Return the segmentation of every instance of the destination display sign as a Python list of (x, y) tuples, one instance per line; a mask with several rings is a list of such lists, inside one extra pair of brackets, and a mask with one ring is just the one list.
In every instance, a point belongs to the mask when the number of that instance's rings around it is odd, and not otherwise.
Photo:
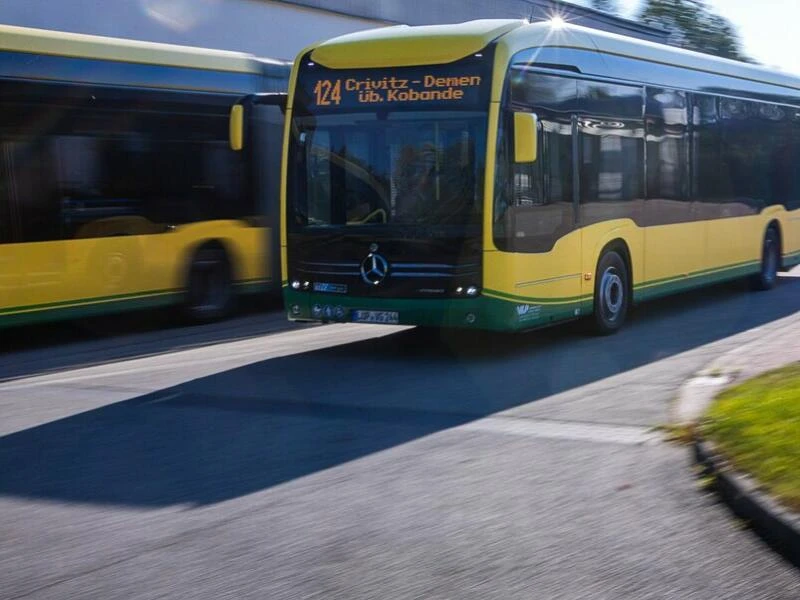
[(343, 109), (410, 108), (420, 109), (453, 107), (466, 108), (477, 108), (486, 102), (490, 82), (483, 65), (473, 64), (458, 64), (382, 69), (334, 70), (310, 64), (299, 75), (297, 92), (298, 98), (310, 112), (339, 111)]

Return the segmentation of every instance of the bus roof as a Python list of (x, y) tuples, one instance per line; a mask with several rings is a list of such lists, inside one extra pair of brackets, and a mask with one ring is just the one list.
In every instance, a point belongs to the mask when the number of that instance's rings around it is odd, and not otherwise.
[[(397, 26), (369, 30), (337, 37), (312, 47), (312, 60), (330, 68), (360, 68), (423, 65), (452, 62), (477, 52), (496, 39), (510, 56), (523, 49), (543, 47), (576, 49), (624, 57), (800, 90), (800, 77), (765, 68), (761, 66), (722, 58), (675, 47), (575, 25), (544, 22), (529, 23), (521, 20), (477, 20), (459, 24), (427, 26)], [(611, 78), (620, 73), (606, 73)]]
[(312, 60), (330, 68), (359, 68), (420, 65), (452, 62), (481, 50), (498, 37), (523, 25), (523, 21), (486, 19), (451, 25), (411, 26), (402, 25), (364, 31), (340, 36), (316, 45), (312, 52)]
[(76, 58), (100, 59), (109, 61), (182, 67), (198, 69), (258, 74), (262, 73), (262, 66), (255, 58), (247, 54), (235, 52), (132, 40), (5, 25), (0, 25), (0, 51), (8, 51)]
[(508, 49), (510, 54), (527, 48), (548, 47), (587, 50), (603, 54), (613, 55), (735, 78), (760, 82), (800, 90), (800, 77), (765, 68), (759, 65), (742, 62), (657, 43), (575, 25), (565, 24), (555, 27), (549, 22), (537, 22), (510, 32), (501, 41)]

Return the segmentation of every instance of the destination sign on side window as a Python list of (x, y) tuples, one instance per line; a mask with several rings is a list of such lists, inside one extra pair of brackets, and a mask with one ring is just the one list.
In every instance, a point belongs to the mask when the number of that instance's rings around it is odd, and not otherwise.
[(421, 67), (371, 70), (334, 70), (312, 65), (300, 74), (298, 90), (304, 104), (313, 111), (389, 107), (393, 108), (454, 107), (475, 108), (482, 103), (489, 85), (488, 78), (480, 64), (466, 65), (439, 65), (431, 67)]

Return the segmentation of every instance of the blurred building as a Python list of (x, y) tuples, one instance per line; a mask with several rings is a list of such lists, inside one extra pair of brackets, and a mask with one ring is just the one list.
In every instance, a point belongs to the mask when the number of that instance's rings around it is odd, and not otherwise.
[(65, 31), (242, 51), (266, 57), (291, 59), (305, 46), (320, 40), (363, 29), (403, 23), (413, 25), (449, 23), (484, 18), (510, 18), (546, 20), (557, 14), (574, 23), (665, 43), (668, 32), (556, 0), (191, 0), (30, 0), (1, 0), (0, 5), (0, 23)]

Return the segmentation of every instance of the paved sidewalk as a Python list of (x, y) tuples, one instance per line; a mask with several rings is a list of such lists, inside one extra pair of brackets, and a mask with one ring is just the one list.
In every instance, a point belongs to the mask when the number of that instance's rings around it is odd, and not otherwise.
[(721, 356), (709, 363), (682, 386), (678, 400), (673, 408), (673, 422), (680, 424), (688, 424), (697, 420), (705, 411), (715, 396), (726, 387), (755, 377), (760, 374), (800, 360), (800, 310), (793, 315), (782, 320), (779, 329), (767, 326), (760, 328), (765, 330), (764, 335)]
[[(706, 411), (716, 395), (726, 388), (783, 366), (800, 361), (800, 311), (778, 323), (779, 327), (764, 328), (764, 335), (751, 342), (729, 351), (711, 362), (683, 385), (673, 411), (673, 421), (682, 425), (689, 425), (698, 421)], [(748, 522), (787, 559), (800, 567), (800, 515), (786, 509), (764, 492), (754, 478), (732, 469), (724, 456), (720, 455), (714, 446), (695, 434), (694, 445), (695, 460), (704, 467), (704, 473), (714, 477), (716, 491), (736, 515)]]

